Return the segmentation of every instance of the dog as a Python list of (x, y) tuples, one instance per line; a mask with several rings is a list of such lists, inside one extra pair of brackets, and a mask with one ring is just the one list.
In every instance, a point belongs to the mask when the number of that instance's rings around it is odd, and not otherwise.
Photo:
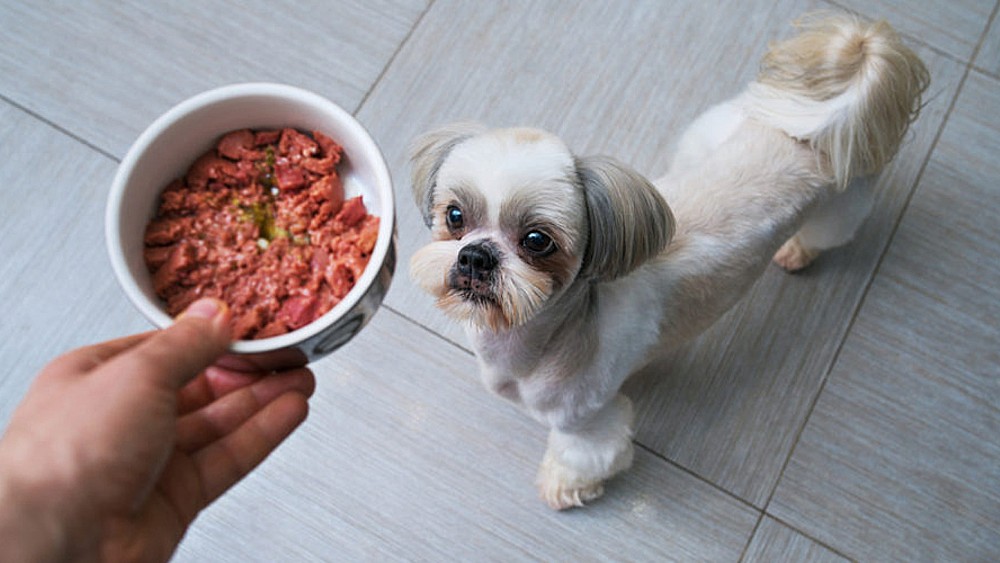
[(873, 199), (866, 179), (878, 174), (894, 156), (918, 113), (930, 78), (923, 63), (885, 22), (870, 23), (849, 14), (803, 18), (798, 36), (770, 46), (757, 77), (741, 94), (704, 112), (683, 133), (667, 174), (654, 182), (612, 157), (574, 156), (565, 143), (551, 133), (528, 127), (489, 129), (473, 122), (447, 125), (418, 137), (411, 150), (413, 196), (433, 239), (412, 256), (410, 276), (448, 316), (464, 323), (487, 388), (516, 403), (551, 429), (537, 479), (540, 496), (553, 510), (581, 506), (601, 496), (607, 479), (631, 466), (634, 409), (619, 387), (656, 355), (681, 345), (707, 328), (740, 299), (772, 260), (790, 272), (807, 267), (822, 251), (848, 242), (871, 209)]

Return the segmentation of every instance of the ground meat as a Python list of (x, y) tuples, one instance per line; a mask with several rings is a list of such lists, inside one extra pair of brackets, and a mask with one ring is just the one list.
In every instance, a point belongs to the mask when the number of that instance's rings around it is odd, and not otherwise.
[(329, 137), (315, 131), (310, 135), (288, 128), (264, 131), (239, 130), (225, 134), (214, 148), (196, 160), (183, 178), (173, 181), (164, 189), (156, 215), (146, 227), (144, 256), (157, 294), (163, 299), (170, 315), (178, 315), (192, 302), (205, 296), (223, 299), (234, 312), (234, 337), (241, 339), (267, 338), (298, 329), (327, 312), (347, 294), (366, 267), (377, 238), (379, 218), (368, 214), (360, 196), (344, 201), (344, 190), (336, 169), (343, 149)]

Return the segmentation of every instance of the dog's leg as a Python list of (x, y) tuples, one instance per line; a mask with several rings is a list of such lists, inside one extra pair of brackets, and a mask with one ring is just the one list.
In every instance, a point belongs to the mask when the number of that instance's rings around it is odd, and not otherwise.
[(561, 510), (582, 505), (603, 495), (603, 481), (631, 466), (633, 456), (632, 433), (633, 412), (631, 401), (620, 393), (581, 428), (570, 432), (552, 429), (549, 436), (547, 450), (540, 468), (537, 483), (541, 497), (552, 509)]
[(774, 262), (789, 272), (797, 271), (806, 267), (823, 251), (846, 244), (851, 240), (872, 209), (873, 199), (870, 179), (856, 179), (844, 191), (837, 193), (807, 214), (800, 230), (781, 246), (773, 258)]

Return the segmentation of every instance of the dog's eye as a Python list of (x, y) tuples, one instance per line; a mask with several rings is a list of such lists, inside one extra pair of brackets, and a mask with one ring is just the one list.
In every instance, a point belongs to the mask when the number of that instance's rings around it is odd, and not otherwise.
[(554, 252), (556, 248), (553, 240), (547, 235), (539, 231), (530, 231), (524, 237), (521, 243), (524, 248), (533, 254), (540, 256), (545, 256)]
[(462, 228), (464, 224), (464, 219), (462, 211), (457, 207), (452, 205), (447, 208), (445, 215), (447, 226), (452, 230), (456, 230)]

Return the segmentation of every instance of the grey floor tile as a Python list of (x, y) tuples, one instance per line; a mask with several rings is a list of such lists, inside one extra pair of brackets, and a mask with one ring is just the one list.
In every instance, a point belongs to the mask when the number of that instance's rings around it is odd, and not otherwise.
[(1000, 553), (1000, 361), (1000, 281), (1000, 241), (996, 223), (1000, 213), (1000, 193), (996, 188), (1000, 147), (1000, 81), (974, 73), (967, 81), (915, 195), (779, 487), (769, 510), (777, 517), (853, 557), (869, 559), (994, 561)]
[(742, 561), (746, 563), (797, 562), (824, 563), (845, 563), (849, 561), (835, 552), (770, 517), (765, 516), (759, 526)]
[(888, 19), (900, 32), (948, 53), (964, 62), (969, 61), (985, 29), (990, 16), (996, 4), (996, 0), (963, 0), (944, 2), (915, 2), (907, 0), (831, 0), (831, 4), (853, 10), (869, 18)]
[(975, 63), (976, 67), (990, 74), (994, 77), (1000, 77), (1000, 21), (1000, 17), (995, 16), (991, 26), (981, 46), (976, 58)]
[(885, 171), (876, 186), (876, 209), (851, 244), (820, 257), (819, 261), (803, 274), (789, 275), (772, 266), (741, 303), (692, 344), (654, 362), (628, 385), (629, 394), (637, 400), (639, 441), (755, 505), (763, 506), (770, 494), (847, 329), (853, 313), (911, 191), (959, 83), (965, 66), (927, 49), (918, 50), (934, 76), (927, 105), (894, 163)]
[(5, 38), (0, 54), (0, 94), (119, 158), (142, 130), (161, 113), (187, 97), (207, 89), (235, 82), (268, 81), (283, 82), (313, 90), (354, 112), (425, 7), (425, 0), (391, 0), (375, 2), (290, 2), (282, 0), (235, 2), (124, 3), (96, 0), (81, 2), (51, 3), (14, 0), (0, 3), (0, 34)]
[(104, 200), (115, 170), (116, 163), (20, 110), (0, 101), (0, 146), (4, 147), (4, 158), (0, 160), (0, 176), (5, 179), (0, 196), (3, 235), (0, 240), (0, 290), (5, 310), (0, 319), (0, 365), (5, 366), (0, 378), (0, 424), (1, 428), (37, 371), (53, 357), (67, 349), (149, 327), (121, 294), (112, 274), (104, 243)]
[(585, 511), (552, 512), (536, 496), (532, 483), (547, 431), (483, 389), (475, 375), (475, 358), (389, 311), (382, 311), (355, 341), (315, 367), (319, 384), (306, 425), (251, 477), (202, 516), (181, 547), (178, 561), (401, 560), (463, 561), (567, 560), (737, 560), (758, 516), (752, 509), (647, 452), (640, 452), (634, 470), (611, 483), (608, 495)]

